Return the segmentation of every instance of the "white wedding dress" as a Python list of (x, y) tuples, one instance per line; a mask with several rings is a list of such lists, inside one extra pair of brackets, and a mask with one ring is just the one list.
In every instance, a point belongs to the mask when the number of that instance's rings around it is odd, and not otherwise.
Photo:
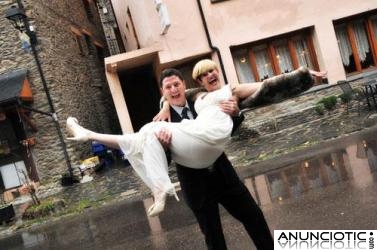
[(175, 190), (168, 175), (168, 166), (165, 151), (154, 134), (164, 128), (168, 129), (172, 134), (172, 139), (170, 148), (171, 152), (171, 156), (174, 161), (182, 165), (193, 168), (205, 168), (211, 165), (222, 153), (226, 143), (230, 137), (233, 125), (231, 117), (220, 110), (219, 103), (224, 100), (228, 100), (232, 95), (229, 84), (220, 89), (212, 92), (200, 94), (195, 103), (195, 109), (198, 115), (195, 120), (188, 120), (184, 119), (181, 123), (157, 122), (148, 123), (141, 128), (139, 132), (132, 134), (125, 134), (118, 139), (119, 146), (134, 169), (150, 189), (154, 192), (162, 191), (171, 194), (175, 194)]

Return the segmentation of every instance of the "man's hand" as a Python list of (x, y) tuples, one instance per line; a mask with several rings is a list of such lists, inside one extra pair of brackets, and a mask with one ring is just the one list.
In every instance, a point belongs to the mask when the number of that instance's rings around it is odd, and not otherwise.
[(223, 112), (233, 117), (238, 116), (240, 111), (238, 105), (237, 101), (235, 97), (231, 97), (229, 100), (223, 101), (220, 103), (220, 107)]
[(168, 102), (166, 101), (165, 100), (161, 109), (157, 115), (153, 118), (153, 121), (163, 121), (168, 120), (166, 121), (171, 122), (170, 106)]
[(170, 131), (164, 128), (163, 127), (160, 131), (155, 133), (155, 135), (165, 150), (166, 151), (169, 147), (171, 143), (171, 141), (172, 135)]

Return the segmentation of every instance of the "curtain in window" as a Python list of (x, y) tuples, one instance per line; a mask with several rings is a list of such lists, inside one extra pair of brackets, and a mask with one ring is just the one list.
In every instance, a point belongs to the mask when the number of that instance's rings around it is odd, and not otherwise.
[(350, 62), (350, 58), (349, 58), (352, 54), (352, 50), (349, 39), (348, 38), (347, 30), (345, 26), (340, 27), (336, 28), (336, 35), (338, 42), (343, 65), (348, 66), (349, 66)]
[(279, 63), (279, 65), (281, 72), (289, 72), (293, 70), (293, 67), (291, 59), (289, 50), (287, 46), (279, 46), (275, 47), (277, 59)]
[(19, 162), (15, 162), (1, 166), (0, 171), (4, 184), (4, 187), (7, 189), (13, 188), (21, 185), (25, 183), (25, 177), (22, 173), (22, 172), (27, 173), (25, 165), (23, 161), (17, 161)]
[(242, 83), (246, 83), (255, 82), (255, 79), (253, 74), (251, 70), (251, 68), (249, 60), (248, 52), (245, 48), (244, 50), (240, 50), (235, 52), (233, 55), (233, 59), (238, 78), (239, 82)]
[(368, 41), (367, 32), (366, 34), (365, 28), (362, 21), (360, 21), (362, 20), (358, 21), (353, 24), (357, 48), (359, 57), (360, 57), (361, 62), (364, 62), (367, 56), (367, 53), (369, 53), (370, 49)]
[(264, 79), (269, 77), (274, 76), (274, 75), (271, 63), (266, 49), (261, 49), (254, 51), (254, 52), (256, 60), (257, 68), (260, 79)]
[(309, 68), (313, 68), (312, 62), (310, 56), (309, 50), (307, 45), (305, 41), (303, 40), (298, 40), (294, 42), (294, 47), (298, 58), (298, 62), (300, 66), (308, 67)]

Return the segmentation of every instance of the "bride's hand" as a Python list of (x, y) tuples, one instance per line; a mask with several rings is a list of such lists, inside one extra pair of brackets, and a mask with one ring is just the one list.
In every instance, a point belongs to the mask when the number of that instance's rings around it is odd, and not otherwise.
[(220, 102), (220, 107), (223, 112), (231, 116), (238, 116), (240, 110), (239, 109), (237, 101), (235, 97), (233, 97), (228, 100)]
[(170, 107), (170, 106), (167, 101), (165, 101), (162, 108), (159, 112), (153, 119), (153, 121), (166, 121), (171, 122)]

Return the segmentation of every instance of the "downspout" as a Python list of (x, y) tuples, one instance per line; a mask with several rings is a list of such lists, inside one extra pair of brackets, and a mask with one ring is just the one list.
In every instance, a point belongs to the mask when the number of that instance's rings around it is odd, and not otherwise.
[(212, 50), (216, 52), (218, 56), (221, 69), (221, 70), (223, 74), (224, 80), (227, 85), (228, 82), (227, 77), (225, 71), (224, 65), (222, 59), (221, 54), (219, 50), (216, 46), (213, 46), (210, 36), (207, 24), (205, 18), (202, 6), (200, 0), (197, 0), (197, 2), (199, 9), (200, 14), (203, 25), (208, 43), (208, 44), (211, 49)]

